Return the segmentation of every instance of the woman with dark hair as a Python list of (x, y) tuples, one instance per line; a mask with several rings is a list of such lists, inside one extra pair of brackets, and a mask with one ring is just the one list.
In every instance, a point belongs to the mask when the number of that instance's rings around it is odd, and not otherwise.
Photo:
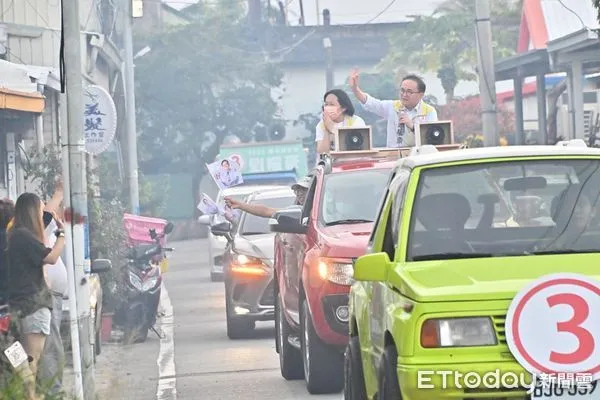
[[(57, 227), (55, 233), (57, 240), (52, 249), (45, 247), (44, 216), (44, 204), (38, 196), (32, 193), (25, 193), (19, 196), (15, 205), (13, 223), (8, 233), (7, 259), (8, 263), (9, 295), (9, 305), (19, 324), (19, 330), (22, 337), (25, 350), (32, 359), (29, 365), (35, 381), (39, 362), (44, 349), (46, 336), (50, 333), (52, 297), (44, 276), (43, 264), (55, 264), (64, 248), (64, 233), (61, 222), (56, 219)], [(35, 392), (35, 385), (29, 384), (27, 388), (28, 399), (37, 399)]]
[(356, 115), (354, 107), (348, 95), (342, 90), (336, 88), (325, 93), (322, 117), (322, 121), (317, 125), (315, 141), (317, 142), (317, 153), (327, 153), (335, 148), (334, 138), (338, 128), (343, 127), (364, 127), (365, 123), (363, 119)]

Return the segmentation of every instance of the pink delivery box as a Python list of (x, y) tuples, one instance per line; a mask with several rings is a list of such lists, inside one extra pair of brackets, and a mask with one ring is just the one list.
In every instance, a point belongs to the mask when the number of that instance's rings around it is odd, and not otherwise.
[[(129, 247), (140, 244), (149, 244), (154, 243), (149, 232), (150, 229), (155, 229), (157, 234), (162, 234), (167, 223), (167, 221), (160, 218), (146, 217), (125, 213), (123, 219)], [(166, 238), (162, 237), (160, 241), (162, 246), (166, 246)]]

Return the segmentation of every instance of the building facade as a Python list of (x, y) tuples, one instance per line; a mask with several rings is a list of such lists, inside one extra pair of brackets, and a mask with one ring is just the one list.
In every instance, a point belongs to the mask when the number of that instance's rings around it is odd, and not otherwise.
[[(0, 129), (0, 196), (15, 199), (18, 194), (34, 187), (25, 177), (28, 156), (33, 149), (59, 145), (66, 134), (66, 94), (62, 93), (60, 70), (61, 42), (61, 1), (34, 0), (20, 1), (0, 0), (0, 54), (0, 116), (2, 122)], [(122, 130), (125, 112), (123, 81), (121, 72), (123, 68), (122, 43), (123, 10), (114, 6), (115, 2), (108, 0), (79, 0), (81, 19), (82, 74), (84, 85), (100, 85), (112, 95), (119, 115), (118, 130)]]

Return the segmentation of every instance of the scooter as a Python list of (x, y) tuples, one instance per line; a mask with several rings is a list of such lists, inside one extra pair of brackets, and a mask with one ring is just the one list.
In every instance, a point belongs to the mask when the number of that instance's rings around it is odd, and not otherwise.
[(149, 234), (154, 243), (150, 244), (141, 244), (130, 248), (127, 265), (125, 269), (123, 278), (126, 288), (125, 299), (115, 312), (115, 323), (122, 326), (124, 330), (123, 342), (127, 344), (144, 342), (147, 338), (150, 329), (161, 339), (162, 335), (155, 328), (160, 298), (162, 281), (162, 277), (159, 265), (160, 260), (164, 257), (166, 252), (174, 251), (174, 248), (162, 247), (161, 239), (173, 231), (173, 224), (169, 222), (165, 227), (163, 233), (158, 234), (155, 229), (150, 229)]

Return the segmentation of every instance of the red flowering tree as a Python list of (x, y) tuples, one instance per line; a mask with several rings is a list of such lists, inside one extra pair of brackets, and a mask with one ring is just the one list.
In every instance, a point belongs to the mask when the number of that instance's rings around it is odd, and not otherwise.
[[(472, 96), (453, 101), (443, 106), (439, 107), (439, 120), (452, 120), (455, 139), (456, 143), (466, 143), (471, 147), (478, 147), (483, 146), (483, 127), (481, 113), (481, 105), (479, 96)], [(497, 109), (498, 132), (501, 139), (501, 143), (504, 142), (503, 137), (509, 144), (513, 142), (515, 128), (514, 113), (499, 105)]]

